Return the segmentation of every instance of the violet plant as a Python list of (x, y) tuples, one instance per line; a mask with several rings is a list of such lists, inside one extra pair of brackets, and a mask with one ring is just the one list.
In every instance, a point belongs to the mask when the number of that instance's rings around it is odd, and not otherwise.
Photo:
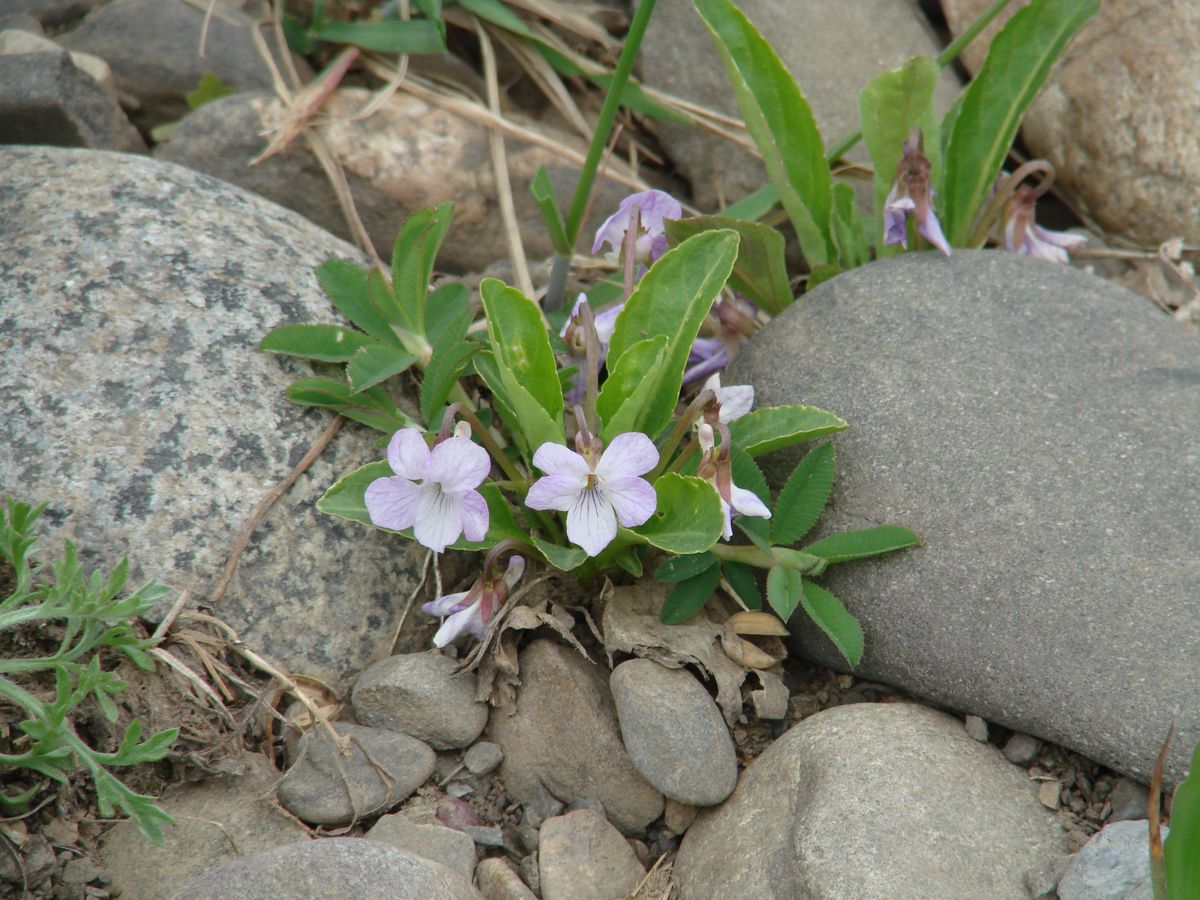
[[(381, 274), (332, 259), (317, 272), (335, 307), (354, 325), (286, 325), (270, 333), (261, 346), (275, 352), (346, 365), (345, 378), (307, 377), (288, 388), (293, 400), (332, 409), (387, 433), (387, 451), (332, 485), (317, 506), (328, 513), (396, 533), (439, 553), (449, 549), (485, 553), (481, 573), (470, 589), (434, 599), (424, 609), (444, 620), (434, 640), (440, 647), (463, 635), (482, 635), (530, 563), (570, 573), (585, 585), (639, 576), (652, 564), (656, 578), (676, 584), (661, 613), (666, 622), (679, 622), (694, 614), (720, 586), (749, 610), (764, 606), (753, 570), (766, 573), (766, 603), (785, 621), (801, 605), (853, 665), (862, 656), (862, 632), (839, 600), (811, 583), (828, 565), (912, 546), (917, 536), (895, 525), (840, 534), (800, 549), (789, 547), (815, 523), (832, 485), (832, 447), (809, 454), (774, 504), (755, 456), (842, 431), (847, 424), (832, 413), (801, 404), (753, 409), (752, 387), (722, 384), (719, 371), (760, 319), (753, 303), (733, 293), (742, 240), (737, 230), (707, 228), (668, 247), (678, 205), (660, 191), (631, 196), (600, 230), (595, 243), (616, 246), (625, 275), (625, 300), (595, 312), (587, 301), (577, 303), (560, 335), (546, 320), (537, 302), (496, 279), (482, 280), (477, 308), (459, 284), (427, 288), (434, 256), (451, 215), (448, 206), (420, 212), (407, 222), (395, 245), (390, 286)], [(384, 382), (409, 369), (420, 373), (419, 411), (405, 413)]]

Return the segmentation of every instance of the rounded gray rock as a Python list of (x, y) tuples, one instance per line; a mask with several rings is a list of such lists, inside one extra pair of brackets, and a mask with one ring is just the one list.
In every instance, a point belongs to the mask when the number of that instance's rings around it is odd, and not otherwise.
[[(1057, 888), (1060, 900), (1153, 900), (1149, 855), (1149, 830), (1147, 820), (1129, 820), (1110, 824), (1094, 835), (1082, 849), (1073, 857)], [(1163, 828), (1163, 838), (1167, 836), (1169, 829)]]
[(483, 775), (488, 774), (495, 770), (503, 760), (503, 750), (499, 745), (489, 741), (481, 741), (469, 748), (464, 756), (463, 762), (468, 771), (474, 775)]
[[(131, 586), (154, 577), (199, 602), (211, 596), (238, 532), (267, 492), (282, 481), (331, 423), (329, 412), (295, 405), (283, 393), (290, 382), (313, 375), (311, 365), (259, 351), (258, 343), (275, 325), (339, 320), (315, 276), (316, 267), (333, 256), (360, 262), (359, 252), (288, 211), (212, 178), (143, 157), (42, 147), (0, 147), (0, 210), (4, 277), (0, 282), (0, 439), (0, 483), (6, 491), (34, 491), (23, 500), (50, 503), (42, 522), (42, 553), (57, 554), (68, 537), (79, 547), (84, 565), (110, 567), (124, 554), (131, 560)], [(320, 513), (314, 504), (340, 476), (381, 456), (379, 433), (350, 422), (260, 522), (215, 613), (249, 645), (287, 671), (315, 676), (339, 691), (366, 665), (387, 654), (403, 606), (395, 599), (411, 591), (419, 578), (425, 549), (409, 541)], [(178, 593), (171, 593), (156, 612), (160, 617)]]
[(635, 766), (647, 781), (668, 798), (694, 806), (710, 806), (721, 802), (733, 791), (737, 780), (737, 758), (734, 744), (723, 718), (712, 697), (686, 669), (670, 669), (651, 660), (638, 658), (623, 662), (614, 669), (610, 677), (610, 685), (624, 744)]
[(609, 900), (627, 896), (645, 875), (645, 871), (629, 843), (601, 814), (589, 809), (581, 809), (547, 820), (541, 828), (538, 855), (539, 879), (543, 900)]
[[(829, 505), (815, 535), (892, 521), (919, 533), (922, 546), (878, 559), (831, 567), (824, 581), (863, 625), (866, 651), (855, 674), (901, 686), (920, 696), (1061, 745), (1147, 782), (1176, 709), (1193, 709), (1200, 692), (1200, 577), (1195, 540), (1200, 522), (1200, 338), (1134, 294), (1074, 268), (1004, 252), (957, 250), (948, 258), (936, 253), (907, 253), (843, 273), (804, 296), (743, 347), (726, 381), (753, 384), (759, 406), (801, 402), (832, 411), (851, 424), (837, 439), (839, 470)], [(791, 620), (793, 639), (803, 653), (844, 670), (846, 662), (801, 611)], [(1179, 783), (1200, 735), (1200, 718), (1183, 719), (1165, 769), (1168, 784)], [(786, 450), (763, 457), (769, 479), (780, 485), (800, 455)]]
[(1062, 853), (1064, 838), (1052, 815), (1038, 804), (1027, 774), (1009, 764), (994, 747), (970, 739), (957, 718), (909, 703), (861, 703), (826, 709), (792, 727), (744, 770), (734, 793), (723, 805), (702, 811), (686, 833), (676, 858), (674, 873), (683, 900), (738, 898), (742, 900), (773, 900), (786, 897), (921, 897), (925, 900), (960, 900), (964, 897), (1027, 900), (1024, 872)]
[(468, 834), (437, 821), (427, 823), (414, 821), (402, 813), (381, 816), (373, 827), (366, 832), (365, 837), (415, 854), (438, 863), (459, 873), (470, 882), (476, 866), (475, 843)]
[(476, 700), (477, 678), (472, 672), (456, 672), (458, 662), (434, 651), (390, 656), (374, 664), (360, 675), (351, 693), (351, 699), (357, 720), (362, 724), (402, 732), (424, 741), (439, 751), (468, 746), (481, 734), (488, 720), (488, 705)]
[(356, 838), (329, 838), (288, 845), (239, 858), (210, 868), (183, 885), (171, 896), (172, 900), (279, 900), (282, 896), (294, 900), (470, 900), (481, 897), (469, 881), (450, 869), (406, 851), (371, 840)]
[(663, 812), (663, 798), (636, 769), (622, 743), (611, 694), (599, 667), (565, 645), (544, 638), (524, 647), (519, 657), (521, 688), (517, 694), (515, 715), (493, 715), (489, 727), (490, 737), (504, 749), (500, 777), (512, 797), (519, 801), (531, 800), (546, 791), (565, 804), (588, 797), (599, 800), (611, 821), (626, 834), (638, 833)]
[(295, 761), (279, 783), (278, 794), (281, 805), (305, 822), (321, 825), (346, 825), (354, 819), (391, 809), (410, 795), (430, 777), (434, 770), (435, 754), (429, 746), (414, 738), (397, 732), (338, 722), (333, 724), (340, 737), (349, 742), (349, 754), (342, 754), (325, 728), (317, 727), (304, 733), (296, 750)]

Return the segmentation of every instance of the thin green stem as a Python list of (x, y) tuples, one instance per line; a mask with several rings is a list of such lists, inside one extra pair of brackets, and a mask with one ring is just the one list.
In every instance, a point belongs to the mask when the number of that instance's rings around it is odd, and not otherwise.
[[(668, 461), (690, 429), (692, 425), (701, 414), (708, 403), (715, 399), (715, 395), (711, 389), (705, 388), (694, 398), (677, 421), (673, 429), (659, 450), (659, 463), (646, 479), (653, 483), (662, 472)], [(666, 471), (671, 472), (676, 471), (682, 464), (680, 459), (689, 456), (694, 446), (682, 454)]]
[(724, 561), (736, 562), (767, 569), (777, 566), (795, 569), (802, 572), (808, 572), (820, 567), (823, 560), (813, 555), (781, 547), (772, 547), (770, 553), (753, 544), (733, 545), (719, 542), (709, 549), (715, 556)]

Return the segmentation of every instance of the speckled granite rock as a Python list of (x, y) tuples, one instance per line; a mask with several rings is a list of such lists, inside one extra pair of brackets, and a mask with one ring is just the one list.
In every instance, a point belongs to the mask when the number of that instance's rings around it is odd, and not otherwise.
[(280, 900), (281, 896), (297, 900), (477, 900), (480, 896), (468, 879), (446, 867), (412, 853), (371, 840), (356, 838), (330, 838), (285, 846), (250, 855), (207, 869), (172, 893), (172, 900)]
[[(1056, 186), (1109, 231), (1153, 246), (1172, 237), (1200, 241), (1200, 92), (1195, 89), (1200, 78), (1200, 7), (1192, 0), (1105, 0), (1094, 18), (1086, 24), (1068, 48), (1044, 91), (1022, 122), (1022, 136), (1032, 154), (1046, 158), (1058, 168)], [(943, 0), (947, 19), (954, 32), (964, 29), (988, 4), (989, 0)], [(964, 55), (968, 66), (979, 67), (990, 36), (1025, 2), (1014, 3)]]
[(952, 900), (969, 897), (1027, 900), (1024, 872), (1063, 852), (1063, 835), (1053, 816), (1039, 805), (1026, 773), (1008, 763), (995, 748), (970, 739), (957, 718), (918, 705), (861, 703), (827, 709), (796, 724), (743, 771), (736, 790), (724, 804), (702, 811), (685, 835), (675, 862), (675, 876), (682, 900), (773, 900), (786, 897), (909, 898)]
[[(386, 257), (405, 218), (415, 210), (447, 201), (455, 202), (455, 221), (439, 253), (439, 266), (461, 271), (481, 271), (508, 254), (485, 128), (407, 95), (398, 93), (368, 119), (357, 117), (374, 95), (363, 89), (347, 88), (335, 92), (324, 105), (323, 137), (342, 161), (361, 219), (379, 253)], [(186, 116), (170, 141), (155, 151), (158, 156), (230, 181), (293, 209), (339, 236), (349, 237), (346, 223), (323, 170), (301, 140), (252, 168), (248, 164), (267, 146), (261, 132), (276, 125), (285, 113), (281, 104), (271, 96), (255, 93), (222, 98)], [(505, 143), (517, 214), (527, 255), (534, 260), (553, 251), (528, 185), (539, 165), (545, 165), (561, 205), (566, 209), (578, 176), (577, 168), (548, 150), (511, 139)], [(583, 232), (590, 235), (631, 189), (600, 177)], [(586, 150), (575, 137), (532, 124), (558, 144)]]
[[(199, 601), (210, 596), (237, 533), (260, 499), (289, 472), (329, 424), (329, 414), (292, 405), (282, 393), (290, 382), (311, 372), (308, 366), (263, 353), (255, 346), (271, 327), (288, 322), (333, 320), (333, 311), (311, 272), (331, 255), (357, 259), (355, 251), (289, 211), (191, 170), (135, 156), (45, 148), (0, 149), (0, 409), (0, 492), (33, 502), (48, 501), (42, 550), (47, 557), (71, 537), (91, 564), (110, 566), (128, 553), (137, 582), (153, 576)], [(316, 513), (314, 502), (342, 474), (379, 456), (376, 433), (350, 424), (264, 518), (215, 612), (256, 649), (292, 672), (306, 672), (340, 687), (369, 662), (387, 655), (403, 597), (416, 584), (422, 558), (415, 545)]]

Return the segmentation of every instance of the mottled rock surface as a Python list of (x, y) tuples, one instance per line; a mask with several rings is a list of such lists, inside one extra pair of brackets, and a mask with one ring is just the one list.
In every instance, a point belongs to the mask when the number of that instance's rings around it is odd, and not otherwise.
[(915, 704), (856, 704), (826, 709), (793, 727), (744, 770), (734, 793), (723, 805), (702, 811), (684, 837), (674, 868), (682, 899), (739, 897), (743, 900), (772, 900), (783, 897), (920, 897), (929, 900), (958, 900), (963, 897), (1027, 899), (1023, 873), (1062, 851), (1062, 835), (1051, 814), (1038, 805), (1026, 773), (1008, 764), (995, 748), (970, 739), (958, 719)]
[(646, 873), (628, 842), (601, 814), (586, 808), (547, 820), (541, 828), (538, 858), (540, 883), (543, 900), (610, 900), (628, 895)]
[[(1200, 93), (1195, 89), (1200, 76), (1200, 7), (1189, 0), (1105, 0), (1096, 16), (1086, 24), (1066, 50), (1049, 83), (1022, 123), (1022, 135), (1032, 155), (1046, 158), (1057, 168), (1056, 186), (1108, 231), (1153, 246), (1175, 236), (1200, 241)], [(944, 0), (947, 21), (955, 32), (967, 27), (988, 4), (988, 0)], [(967, 50), (966, 63), (973, 68), (980, 66), (988, 40), (978, 40)], [(984, 37), (989, 39), (1000, 23), (1026, 3), (1014, 3)]]
[(392, 814), (381, 817), (364, 836), (370, 839), (379, 841), (441, 864), (460, 874), (469, 881), (473, 878), (476, 862), (475, 843), (469, 835), (440, 823), (428, 824), (413, 821), (402, 814)]
[(539, 784), (564, 803), (590, 797), (599, 800), (612, 822), (626, 833), (638, 832), (662, 813), (663, 798), (638, 772), (621, 742), (616, 716), (605, 674), (570, 648), (550, 640), (539, 640), (525, 647), (519, 655), (521, 682), (514, 716), (499, 711), (490, 719), (489, 735), (504, 751), (499, 776), (515, 800), (529, 800), (538, 794)]
[(281, 804), (300, 819), (317, 825), (345, 825), (357, 819), (393, 808), (420, 787), (434, 771), (435, 755), (429, 746), (414, 738), (397, 732), (338, 722), (334, 724), (339, 737), (348, 744), (349, 752), (342, 752), (325, 729), (318, 727), (305, 732), (300, 741), (290, 768), (279, 783), (278, 793)]
[(466, 747), (478, 737), (488, 720), (488, 705), (476, 701), (477, 677), (471, 672), (457, 672), (458, 662), (437, 652), (429, 651), (391, 656), (374, 664), (362, 673), (355, 684), (351, 697), (357, 720), (362, 724), (399, 731), (423, 741), (438, 750)]
[[(858, 94), (871, 78), (917, 55), (936, 56), (940, 51), (915, 5), (907, 0), (862, 0), (852, 3), (830, 3), (823, 0), (744, 0), (737, 4), (774, 48), (797, 81), (810, 105), (826, 146), (831, 146), (859, 128)], [(679, 2), (656, 6), (639, 56), (643, 80), (648, 84), (726, 114), (739, 116), (737, 103), (715, 45), (692, 4)], [(763, 185), (767, 180), (760, 159), (710, 132), (688, 126), (657, 122), (672, 159), (691, 183), (695, 201), (704, 209), (715, 207), (720, 201), (731, 202)], [(949, 108), (957, 93), (957, 79), (947, 69), (935, 95), (939, 109)], [(859, 161), (868, 159), (861, 145), (849, 157)]]
[(259, 754), (245, 754), (246, 772), (240, 776), (210, 777), (199, 783), (172, 788), (160, 797), (156, 804), (176, 821), (163, 827), (164, 842), (160, 847), (144, 839), (130, 820), (119, 821), (105, 836), (99, 856), (103, 869), (123, 895), (148, 900), (162, 900), (171, 894), (172, 889), (203, 870), (224, 861), (309, 838), (307, 828), (279, 809), (269, 796), (280, 774)]
[[(1083, 848), (1073, 857), (1057, 888), (1060, 900), (1153, 900), (1149, 855), (1149, 833), (1147, 820), (1117, 822), (1107, 826), (1093, 836)], [(1169, 834), (1169, 829), (1163, 828), (1163, 839)]]
[[(125, 553), (131, 558), (134, 585), (152, 576), (199, 602), (212, 594), (237, 533), (261, 499), (288, 474), (331, 422), (328, 413), (295, 406), (283, 395), (289, 382), (313, 374), (309, 365), (261, 353), (256, 345), (271, 328), (289, 322), (334, 322), (335, 316), (312, 271), (329, 256), (357, 259), (355, 251), (289, 211), (198, 173), (141, 157), (46, 148), (0, 149), (0, 409), (0, 492), (33, 502), (48, 501), (41, 548), (47, 559), (70, 537), (89, 564), (109, 568)], [(364, 666), (388, 653), (404, 597), (419, 578), (422, 556), (417, 545), (319, 514), (313, 504), (340, 475), (379, 456), (377, 433), (349, 424), (261, 521), (216, 612), (251, 646), (284, 668), (343, 686)]]
[(737, 758), (733, 741), (723, 718), (713, 699), (687, 669), (669, 669), (649, 659), (631, 659), (617, 666), (609, 679), (624, 744), (635, 766), (647, 781), (667, 797), (693, 806), (707, 806), (719, 803), (731, 793), (737, 781)]
[[(996, 251), (956, 251), (953, 257), (913, 253), (851, 271), (819, 287), (744, 346), (727, 381), (753, 383), (760, 405), (803, 402), (836, 412), (851, 424), (837, 439), (839, 472), (823, 527), (834, 530), (886, 522), (902, 523), (921, 535), (922, 547), (880, 559), (833, 567), (824, 582), (863, 623), (866, 650), (857, 674), (887, 681), (961, 711), (1060, 744), (1147, 782), (1173, 715), (1179, 732), (1166, 768), (1168, 782), (1180, 781), (1200, 732), (1195, 700), (1200, 693), (1200, 577), (1195, 538), (1200, 526), (1200, 339), (1133, 294), (1071, 268)], [(845, 662), (800, 614), (791, 621), (798, 648), (838, 668)], [(796, 457), (781, 453), (762, 458), (777, 484)]]
[[(386, 258), (405, 219), (416, 210), (452, 200), (455, 204), (455, 221), (439, 253), (439, 266), (459, 271), (481, 271), (508, 254), (485, 128), (405, 94), (396, 94), (368, 119), (357, 116), (374, 95), (364, 89), (348, 88), (335, 93), (324, 103), (322, 136), (343, 164), (359, 214), (378, 252)], [(286, 113), (280, 102), (267, 94), (244, 94), (210, 102), (185, 118), (170, 141), (156, 151), (157, 155), (237, 184), (293, 209), (333, 233), (348, 238), (350, 233), (326, 175), (303, 141), (294, 141), (288, 148), (257, 165), (248, 166), (267, 146), (262, 132), (277, 125)], [(527, 188), (539, 165), (545, 165), (562, 209), (568, 206), (578, 175), (577, 168), (554, 152), (510, 139), (506, 146), (516, 214), (527, 254), (534, 260), (553, 251), (536, 203)], [(631, 189), (601, 177), (583, 233), (590, 235)], [(582, 144), (571, 136), (536, 125), (553, 142), (584, 152)]]
[(278, 900), (281, 896), (327, 900), (470, 900), (481, 897), (469, 881), (450, 869), (406, 851), (370, 840), (351, 838), (330, 838), (290, 845), (242, 857), (206, 870), (171, 894), (172, 900)]

